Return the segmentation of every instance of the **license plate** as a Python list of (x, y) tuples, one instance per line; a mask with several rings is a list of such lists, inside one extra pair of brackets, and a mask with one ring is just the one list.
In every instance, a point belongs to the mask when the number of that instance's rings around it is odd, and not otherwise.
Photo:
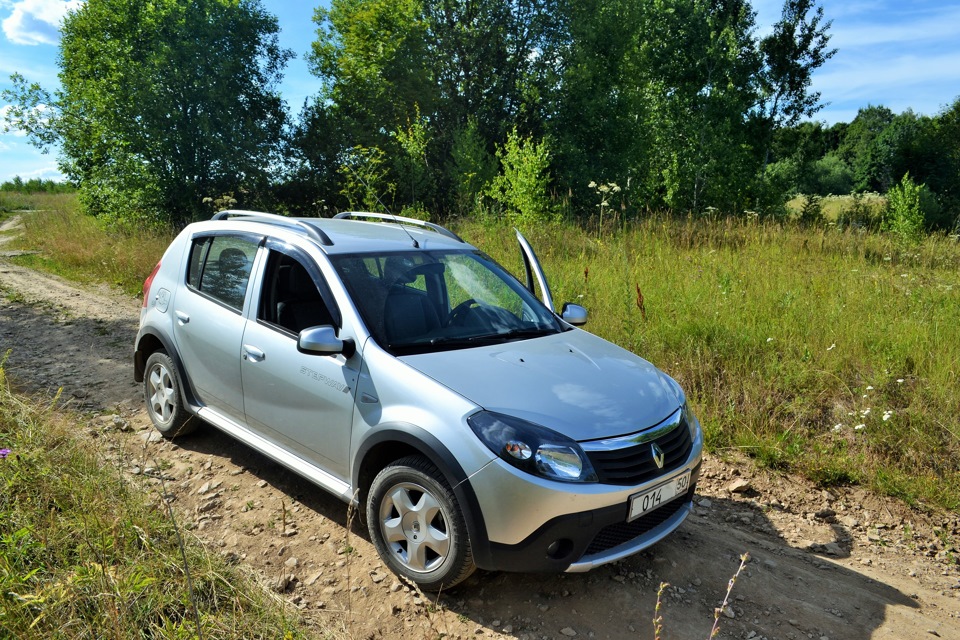
[(657, 486), (644, 492), (631, 497), (629, 514), (627, 520), (631, 521), (653, 510), (675, 498), (685, 494), (689, 488), (691, 474), (689, 471), (665, 483)]

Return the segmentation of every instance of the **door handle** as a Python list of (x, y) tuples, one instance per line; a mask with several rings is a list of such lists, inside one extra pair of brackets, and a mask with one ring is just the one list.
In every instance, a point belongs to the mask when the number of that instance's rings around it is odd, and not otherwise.
[(246, 360), (249, 360), (253, 362), (259, 362), (265, 360), (265, 353), (257, 347), (248, 344), (244, 344), (242, 357)]
[(189, 314), (178, 310), (174, 312), (180, 324), (183, 325), (189, 323), (190, 318)]

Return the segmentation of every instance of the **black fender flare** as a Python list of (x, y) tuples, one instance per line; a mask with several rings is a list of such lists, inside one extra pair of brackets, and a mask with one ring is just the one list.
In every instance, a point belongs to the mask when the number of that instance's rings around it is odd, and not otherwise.
[[(380, 426), (367, 434), (357, 450), (352, 471), (352, 486), (362, 491), (358, 498), (362, 503), (366, 502), (366, 491), (373, 476), (388, 463), (403, 457), (412, 449), (426, 458), (439, 469), (455, 494), (467, 527), (475, 563), (480, 569), (493, 568), (488, 535), (479, 502), (467, 475), (456, 458), (434, 434), (414, 424), (398, 422)], [(382, 451), (385, 445), (390, 454), (375, 455), (374, 469), (367, 469), (368, 458), (373, 452)], [(365, 503), (361, 505), (361, 513), (365, 513)]]
[(157, 331), (148, 328), (141, 331), (137, 338), (136, 348), (134, 354), (134, 378), (136, 382), (143, 382), (146, 362), (150, 355), (159, 349), (143, 349), (144, 342), (151, 342), (156, 341), (173, 361), (184, 401), (191, 413), (195, 414), (202, 406), (198, 401), (187, 376), (185, 368), (178, 352), (166, 336)]

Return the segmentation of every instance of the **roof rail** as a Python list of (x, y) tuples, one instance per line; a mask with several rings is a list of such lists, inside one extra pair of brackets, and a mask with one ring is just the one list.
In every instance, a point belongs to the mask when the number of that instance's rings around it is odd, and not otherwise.
[(453, 232), (437, 224), (421, 220), (389, 214), (366, 212), (346, 211), (348, 212), (342, 212), (334, 216), (335, 219), (347, 219), (351, 218), (379, 220), (380, 221), (411, 225), (429, 229), (458, 242), (465, 243), (463, 239)]
[(276, 214), (245, 210), (224, 210), (215, 214), (211, 220), (224, 220), (232, 217), (252, 219), (303, 230), (310, 238), (325, 246), (332, 246), (334, 243), (327, 234), (320, 229), (312, 225), (300, 220)]

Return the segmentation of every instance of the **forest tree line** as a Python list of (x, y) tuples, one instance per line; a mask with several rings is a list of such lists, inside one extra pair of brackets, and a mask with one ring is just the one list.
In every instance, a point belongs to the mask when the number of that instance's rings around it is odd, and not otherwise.
[(315, 10), (316, 37), (306, 57), (318, 91), (294, 114), (276, 90), (292, 52), (279, 46), (277, 20), (256, 0), (90, 0), (64, 19), (59, 60), (61, 88), (53, 93), (17, 74), (7, 92), (7, 127), (23, 130), (38, 147), (59, 146), (61, 170), (76, 185), (85, 210), (108, 220), (181, 224), (208, 215), (213, 206), (260, 208), (304, 215), (326, 215), (345, 209), (375, 209), (416, 216), (482, 215), (539, 221), (564, 215), (589, 216), (604, 210), (781, 214), (793, 193), (844, 193), (865, 189), (885, 191), (909, 173), (938, 206), (930, 225), (948, 226), (957, 216), (960, 101), (934, 117), (892, 113), (882, 107), (865, 107), (853, 122), (829, 127), (811, 121), (824, 103), (811, 88), (811, 75), (831, 57), (829, 21), (814, 0), (784, 0), (781, 18), (760, 37), (749, 0), (335, 0)]

